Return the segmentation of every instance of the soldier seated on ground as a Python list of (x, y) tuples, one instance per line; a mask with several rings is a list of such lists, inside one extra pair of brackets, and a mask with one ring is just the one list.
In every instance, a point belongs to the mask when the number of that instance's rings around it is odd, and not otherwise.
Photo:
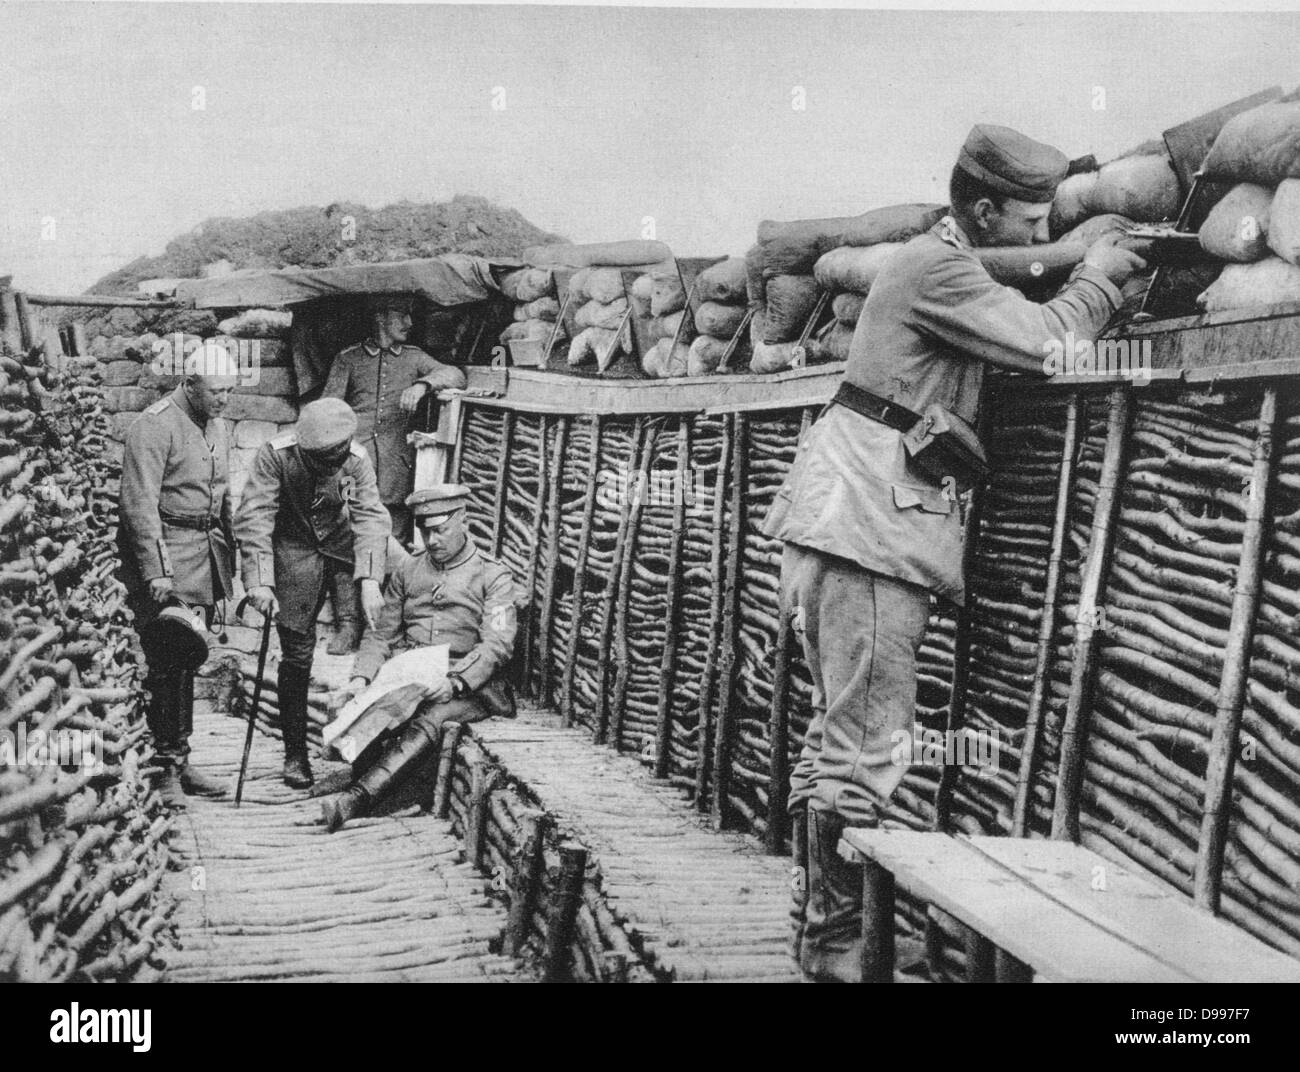
[(436, 747), (444, 722), (475, 722), (496, 715), (512, 718), (515, 704), (503, 671), (512, 654), (516, 628), (516, 585), (508, 567), (478, 549), (468, 535), (465, 518), (468, 489), (459, 485), (443, 485), (415, 492), (406, 499), (425, 548), (396, 565), (386, 585), (384, 607), (375, 626), (362, 642), (344, 698), (355, 696), (373, 680), (386, 659), (397, 650), (444, 644), (450, 647), (451, 668), (444, 682), (432, 689), (409, 720), (395, 732), (374, 764), (356, 774), (346, 791), (323, 803), (324, 823), (332, 833), (351, 818), (367, 814), (376, 801), (427, 760)]

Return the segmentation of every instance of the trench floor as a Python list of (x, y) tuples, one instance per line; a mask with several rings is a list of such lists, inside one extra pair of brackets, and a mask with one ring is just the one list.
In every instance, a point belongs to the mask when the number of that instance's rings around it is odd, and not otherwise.
[[(460, 860), (461, 845), (446, 822), (427, 815), (398, 815), (354, 821), (331, 836), (319, 824), (320, 800), (284, 786), (279, 775), (283, 749), (278, 740), (256, 733), (241, 808), (232, 804), (246, 724), (223, 714), (198, 715), (190, 762), (229, 786), (226, 798), (192, 798), (176, 822), (172, 845), (184, 868), (167, 874), (168, 885), (179, 901), (174, 920), (180, 949), (165, 952), (167, 981), (532, 981), (531, 972), (489, 949), (507, 922), (504, 906), (488, 897), (485, 879)], [(312, 761), (317, 778), (346, 766)]]

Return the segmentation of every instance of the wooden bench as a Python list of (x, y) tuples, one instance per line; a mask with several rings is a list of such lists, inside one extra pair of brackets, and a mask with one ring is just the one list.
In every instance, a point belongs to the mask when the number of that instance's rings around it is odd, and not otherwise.
[(843, 858), (863, 864), (863, 980), (883, 983), (894, 979), (894, 899), (896, 885), (954, 917), (972, 932), (967, 952), (969, 981), (1018, 980), (1082, 982), (1300, 982), (1300, 961), (1276, 950), (1229, 923), (1193, 907), (1170, 888), (1068, 841), (964, 836), (885, 829), (847, 829), (838, 847)]

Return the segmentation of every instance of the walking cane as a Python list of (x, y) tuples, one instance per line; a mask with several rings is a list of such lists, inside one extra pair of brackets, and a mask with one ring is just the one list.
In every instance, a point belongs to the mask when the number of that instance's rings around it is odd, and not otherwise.
[[(240, 806), (242, 794), (255, 728), (256, 717), (259, 709), (273, 616), (268, 613), (264, 618), (252, 703), (249, 711), (247, 728), (234, 803), (236, 808)], [(242, 619), (243, 612), (249, 600), (246, 595), (236, 608), (236, 618)]]

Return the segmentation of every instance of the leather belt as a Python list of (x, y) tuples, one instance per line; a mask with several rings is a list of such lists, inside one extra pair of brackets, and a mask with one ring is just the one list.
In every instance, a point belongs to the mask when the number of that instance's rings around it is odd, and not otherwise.
[(846, 381), (841, 382), (832, 401), (840, 404), (870, 419), (904, 433), (908, 432), (921, 418), (919, 414), (896, 402), (886, 399)]
[(207, 532), (221, 527), (221, 521), (220, 517), (183, 515), (176, 515), (160, 511), (159, 517), (162, 522), (172, 527)]

